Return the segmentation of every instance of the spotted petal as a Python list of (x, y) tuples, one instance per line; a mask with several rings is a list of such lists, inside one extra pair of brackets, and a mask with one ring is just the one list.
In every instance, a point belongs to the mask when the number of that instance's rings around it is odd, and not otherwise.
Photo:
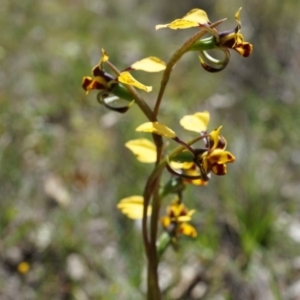
[(164, 136), (168, 138), (172, 138), (176, 137), (176, 135), (174, 131), (166, 126), (158, 122), (146, 122), (138, 127), (137, 129), (136, 127), (136, 131), (141, 132), (145, 132), (154, 133), (159, 135)]
[(207, 157), (210, 163), (215, 164), (213, 163), (222, 164), (233, 162), (235, 161), (235, 157), (234, 156), (231, 152), (222, 150), (223, 149), (214, 149)]
[(156, 147), (154, 143), (147, 139), (141, 138), (142, 139), (137, 139), (128, 141), (125, 145), (128, 148), (134, 153), (139, 161), (145, 163), (154, 163), (156, 160)]

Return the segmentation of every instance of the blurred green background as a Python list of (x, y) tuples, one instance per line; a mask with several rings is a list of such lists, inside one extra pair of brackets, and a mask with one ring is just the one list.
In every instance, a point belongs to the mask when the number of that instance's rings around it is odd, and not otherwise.
[[(242, 31), (246, 40), (254, 45), (254, 53), (247, 60), (233, 52), (228, 66), (222, 73), (210, 74), (201, 69), (196, 53), (187, 53), (174, 70), (160, 111), (160, 121), (179, 131), (183, 139), (191, 137), (178, 126), (181, 116), (208, 109), (211, 113), (210, 129), (223, 124), (222, 133), (228, 141), (228, 148), (236, 157), (236, 162), (228, 166), (228, 174), (224, 177), (213, 176), (207, 187), (189, 186), (183, 198), (188, 207), (198, 209), (193, 219), (199, 233), (196, 240), (182, 239), (177, 250), (169, 249), (165, 254), (160, 268), (164, 299), (228, 299), (239, 300), (300, 299), (300, 222), (299, 218), (300, 172), (300, 104), (300, 2), (296, 0), (283, 1), (191, 0), (144, 1), (90, 0), (83, 1), (1, 0), (0, 11), (0, 299), (122, 299), (127, 300), (143, 299), (145, 264), (139, 223), (128, 220), (116, 210), (116, 204), (121, 198), (142, 192), (146, 177), (153, 166), (140, 164), (123, 145), (127, 140), (142, 137), (133, 129), (146, 120), (135, 106), (122, 116), (97, 104), (95, 91), (86, 96), (81, 86), (82, 77), (90, 75), (91, 69), (99, 60), (101, 48), (105, 48), (114, 64), (121, 69), (146, 56), (153, 55), (167, 61), (171, 55), (195, 30), (174, 31), (166, 29), (155, 31), (155, 25), (169, 22), (196, 7), (206, 10), (211, 21), (228, 18), (219, 28), (225, 30), (235, 27), (234, 13), (242, 6)], [(148, 85), (153, 85), (153, 93), (144, 96), (152, 107), (160, 81), (160, 74), (137, 74), (137, 78)]]

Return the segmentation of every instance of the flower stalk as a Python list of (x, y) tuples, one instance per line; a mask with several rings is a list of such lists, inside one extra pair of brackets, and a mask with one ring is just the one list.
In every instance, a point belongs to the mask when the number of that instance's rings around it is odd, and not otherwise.
[[(108, 109), (124, 114), (135, 103), (149, 121), (139, 126), (136, 131), (152, 134), (153, 142), (143, 138), (126, 142), (126, 147), (134, 153), (141, 162), (155, 164), (145, 183), (142, 196), (136, 195), (122, 199), (117, 206), (125, 215), (132, 219), (142, 219), (142, 233), (147, 263), (147, 300), (161, 300), (161, 294), (159, 284), (158, 266), (162, 255), (170, 245), (176, 242), (182, 234), (196, 239), (197, 235), (197, 229), (190, 223), (195, 210), (188, 210), (184, 203), (184, 191), (188, 184), (203, 186), (207, 185), (212, 173), (221, 177), (227, 173), (227, 163), (234, 162), (235, 158), (226, 148), (227, 143), (224, 137), (220, 134), (221, 126), (208, 133), (207, 129), (210, 117), (209, 112), (198, 112), (193, 115), (184, 116), (180, 121), (181, 126), (187, 130), (196, 132), (197, 136), (189, 141), (179, 138), (173, 130), (158, 121), (158, 116), (165, 91), (175, 65), (186, 52), (193, 51), (198, 51), (201, 65), (207, 72), (219, 72), (226, 67), (230, 59), (229, 49), (233, 49), (246, 58), (252, 53), (252, 45), (244, 41), (241, 31), (240, 8), (235, 15), (237, 26), (232, 30), (220, 32), (215, 28), (226, 19), (222, 19), (214, 23), (210, 22), (205, 11), (198, 9), (193, 9), (182, 18), (163, 25), (157, 25), (156, 28), (184, 29), (192, 27), (198, 28), (197, 32), (186, 40), (172, 55), (167, 65), (159, 58), (152, 56), (146, 57), (132, 64), (121, 71), (110, 61), (107, 53), (103, 49), (100, 61), (92, 70), (93, 77), (85, 76), (81, 85), (87, 93), (94, 89), (99, 90), (97, 98), (99, 103), (103, 105)], [(132, 70), (151, 72), (163, 72), (160, 87), (153, 110), (136, 89), (151, 93), (152, 87), (143, 84), (130, 75)], [(166, 208), (166, 215), (160, 217), (161, 208), (167, 195), (175, 195), (174, 199)], [(213, 49), (221, 50), (225, 55), (224, 60), (216, 60), (207, 53)], [(169, 139), (179, 145), (173, 149), (168, 150), (164, 138)], [(162, 184), (162, 177), (163, 171), (169, 171), (171, 178), (167, 183)], [(109, 74), (104, 69), (106, 65), (114, 75)], [(158, 238), (159, 223), (163, 229)], [(198, 141), (202, 142), (202, 147), (194, 146)], [(209, 37), (203, 38), (206, 33)]]

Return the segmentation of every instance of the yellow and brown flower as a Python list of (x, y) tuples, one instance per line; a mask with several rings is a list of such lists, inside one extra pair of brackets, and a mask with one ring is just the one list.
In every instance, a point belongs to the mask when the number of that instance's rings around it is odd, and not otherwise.
[(241, 25), (240, 16), (241, 8), (236, 12), (235, 16), (236, 22), (237, 20), (237, 25), (235, 29), (222, 32), (219, 32), (217, 37), (216, 40), (216, 46), (217, 46), (224, 49), (232, 49), (238, 52), (241, 56), (246, 57), (250, 56), (252, 52), (253, 48), (253, 45), (248, 42), (244, 42), (244, 38), (242, 34), (241, 33)]
[(193, 226), (188, 223), (191, 219), (192, 216), (195, 212), (195, 210), (190, 210), (177, 198), (172, 201), (172, 203), (166, 208), (166, 215), (161, 218), (161, 223), (164, 228), (168, 231), (171, 236), (177, 236), (183, 234), (195, 238), (197, 235), (197, 231)]
[[(211, 23), (208, 18), (206, 12), (200, 9), (194, 9), (187, 13), (183, 18), (175, 20), (168, 24), (161, 25), (157, 25), (156, 29), (164, 28), (167, 27), (171, 29), (185, 29), (193, 27), (198, 27), (202, 30), (204, 30), (212, 36), (200, 39), (193, 44), (187, 51), (195, 51), (199, 52), (199, 59), (201, 64), (204, 69), (210, 72), (218, 72), (224, 69), (228, 65), (230, 58), (230, 54), (229, 49), (232, 49), (236, 51), (245, 58), (251, 55), (253, 48), (252, 44), (244, 41), (244, 37), (241, 33), (240, 9), (235, 13), (235, 18), (237, 22), (237, 26), (233, 30), (229, 30), (220, 32), (215, 28), (210, 27)], [(217, 59), (212, 56), (206, 51), (216, 49), (222, 51), (225, 56), (221, 59)], [(216, 22), (216, 26), (219, 24), (226, 19)]]

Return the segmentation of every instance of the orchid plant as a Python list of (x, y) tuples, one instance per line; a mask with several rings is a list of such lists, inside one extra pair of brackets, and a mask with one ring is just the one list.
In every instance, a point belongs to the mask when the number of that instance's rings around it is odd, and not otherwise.
[[(150, 56), (135, 62), (121, 71), (111, 62), (107, 53), (102, 48), (102, 56), (99, 63), (92, 69), (92, 77), (88, 76), (83, 78), (82, 85), (87, 94), (92, 90), (98, 90), (97, 100), (108, 109), (124, 114), (135, 103), (148, 120), (137, 128), (136, 132), (146, 132), (152, 134), (152, 141), (144, 138), (138, 138), (128, 141), (125, 145), (136, 157), (141, 163), (154, 164), (149, 175), (145, 180), (145, 186), (140, 195), (134, 195), (125, 197), (117, 204), (117, 208), (130, 219), (142, 219), (142, 233), (145, 252), (148, 264), (147, 295), (148, 300), (161, 300), (161, 292), (159, 286), (158, 265), (166, 249), (178, 241), (183, 234), (192, 238), (197, 238), (197, 230), (191, 223), (195, 210), (190, 210), (185, 206), (184, 192), (187, 185), (192, 184), (202, 187), (206, 186), (211, 178), (211, 174), (221, 176), (227, 174), (227, 164), (235, 161), (234, 155), (226, 149), (227, 145), (226, 139), (220, 134), (222, 125), (208, 133), (207, 129), (210, 119), (210, 115), (208, 111), (197, 112), (193, 114), (184, 116), (180, 121), (180, 125), (185, 129), (196, 133), (194, 138), (187, 141), (181, 138), (170, 128), (162, 123), (163, 116), (159, 116), (160, 108), (169, 79), (174, 67), (186, 52), (198, 51), (200, 64), (207, 72), (219, 72), (227, 66), (230, 60), (230, 49), (234, 50), (242, 56), (247, 58), (252, 52), (252, 45), (244, 40), (241, 30), (240, 8), (235, 15), (237, 25), (234, 29), (221, 32), (217, 30), (217, 26), (222, 23), (225, 19), (213, 23), (209, 21), (206, 12), (200, 9), (193, 9), (184, 16), (167, 24), (157, 25), (155, 29), (168, 28), (175, 30), (194, 27), (198, 29), (196, 33), (187, 39), (174, 53), (167, 63), (156, 57)], [(132, 70), (138, 70), (148, 72), (163, 72), (159, 93), (156, 98), (155, 106), (151, 108), (136, 89), (151, 93), (153, 87), (142, 84), (131, 75)], [(209, 54), (209, 50), (217, 50), (224, 54), (222, 59), (217, 59)], [(170, 180), (162, 183), (162, 175), (164, 171), (170, 173)], [(164, 143), (164, 139), (173, 140), (178, 146), (168, 149), (174, 143)], [(164, 204), (167, 195), (173, 195), (170, 203)], [(163, 216), (160, 208), (166, 205), (166, 212)]]

